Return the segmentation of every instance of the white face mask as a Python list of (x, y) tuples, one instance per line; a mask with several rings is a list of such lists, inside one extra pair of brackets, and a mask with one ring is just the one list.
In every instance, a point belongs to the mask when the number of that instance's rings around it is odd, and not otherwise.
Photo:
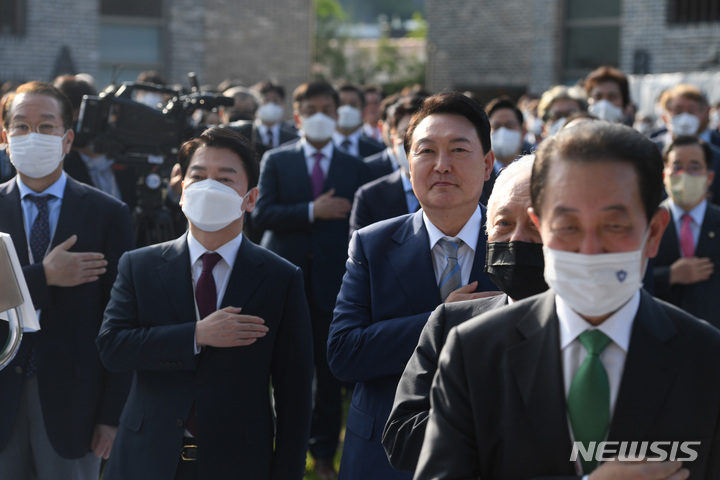
[(262, 105), (258, 108), (257, 113), (258, 118), (264, 123), (269, 124), (274, 124), (278, 122), (282, 119), (284, 112), (284, 107), (280, 105), (271, 102)]
[(54, 172), (64, 157), (63, 142), (68, 132), (61, 137), (54, 135), (40, 134), (35, 132), (20, 136), (8, 136), (8, 149), (11, 162), (19, 172), (31, 178), (42, 178)]
[(596, 317), (608, 314), (618, 310), (642, 287), (642, 278), (647, 263), (643, 260), (643, 251), (647, 238), (646, 234), (639, 250), (629, 252), (609, 253), (591, 255), (552, 249), (544, 245), (543, 250), (545, 263), (544, 276), (547, 284), (576, 312), (587, 317)]
[(590, 105), (588, 108), (589, 113), (596, 116), (601, 119), (611, 122), (618, 122), (622, 120), (624, 115), (622, 109), (608, 101), (603, 99)]
[(409, 174), (409, 162), (403, 144), (398, 144), (395, 149), (395, 154), (398, 165), (404, 170), (406, 174)]
[(334, 119), (320, 112), (318, 112), (309, 117), (302, 117), (302, 128), (307, 139), (319, 142), (329, 140), (335, 130), (336, 123)]
[(666, 186), (668, 193), (672, 198), (675, 203), (682, 207), (693, 207), (706, 195), (707, 189), (707, 175), (699, 175), (693, 176), (686, 173), (682, 173), (678, 175), (670, 175), (666, 182)]
[(362, 121), (362, 112), (358, 109), (349, 105), (343, 105), (338, 108), (338, 118), (337, 125), (341, 128), (346, 129), (355, 128), (361, 125)]
[(548, 130), (548, 136), (551, 136), (555, 134), (567, 123), (567, 119), (566, 117), (562, 117), (555, 121), (551, 124)]
[(522, 141), (522, 132), (502, 127), (491, 133), (491, 141), (492, 149), (496, 157), (503, 159), (505, 159), (516, 156), (519, 152)]
[(211, 179), (207, 179), (190, 184), (184, 188), (182, 210), (190, 222), (196, 227), (204, 231), (213, 232), (223, 229), (243, 216), (244, 210), (242, 206), (244, 200), (250, 192), (241, 197), (233, 188)]
[(701, 122), (697, 116), (687, 113), (682, 113), (677, 115), (672, 116), (670, 128), (674, 136), (691, 135), (695, 135), (698, 131)]

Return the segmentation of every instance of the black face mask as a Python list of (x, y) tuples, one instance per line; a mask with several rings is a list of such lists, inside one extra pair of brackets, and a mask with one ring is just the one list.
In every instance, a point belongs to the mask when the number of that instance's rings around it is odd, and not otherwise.
[(484, 271), (496, 286), (514, 300), (520, 300), (546, 291), (548, 287), (544, 279), (544, 262), (542, 244), (517, 241), (512, 242), (487, 242), (486, 247), (486, 263)]

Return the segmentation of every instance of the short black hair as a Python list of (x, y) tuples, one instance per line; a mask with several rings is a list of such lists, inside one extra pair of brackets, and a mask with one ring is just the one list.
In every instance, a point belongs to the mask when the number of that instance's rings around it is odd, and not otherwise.
[(284, 101), (285, 97), (285, 89), (280, 85), (270, 80), (266, 80), (259, 82), (252, 86), (250, 90), (258, 95), (262, 96), (267, 94), (273, 92), (277, 93)]
[(627, 77), (619, 70), (610, 66), (601, 66), (588, 74), (584, 81), (584, 88), (587, 96), (589, 96), (591, 90), (601, 83), (608, 82), (613, 82), (618, 85), (622, 99), (623, 107), (626, 107), (630, 102), (629, 83)]
[(359, 97), (361, 104), (361, 108), (364, 108), (366, 104), (365, 99), (365, 95), (362, 89), (356, 85), (351, 83), (343, 83), (337, 87), (338, 93), (343, 92), (351, 92), (355, 94)]
[(339, 105), (339, 96), (337, 91), (331, 84), (324, 81), (312, 81), (314, 82), (303, 83), (296, 88), (293, 94), (293, 105), (295, 110), (299, 111), (301, 103), (305, 100), (318, 96), (329, 96), (334, 100), (336, 109)]
[(713, 157), (711, 148), (708, 143), (695, 136), (686, 135), (684, 136), (679, 136), (664, 148), (662, 153), (663, 163), (665, 165), (667, 164), (669, 155), (677, 146), (698, 145), (703, 152), (705, 163), (708, 170), (712, 170), (712, 163)]
[(439, 93), (428, 97), (424, 99), (421, 109), (413, 115), (407, 130), (405, 134), (404, 145), (406, 152), (410, 152), (411, 141), (414, 131), (417, 127), (426, 117), (436, 114), (453, 114), (465, 117), (476, 129), (484, 154), (490, 153), (491, 147), (490, 125), (488, 116), (480, 103), (459, 92), (454, 91)]
[(486, 111), (489, 118), (497, 111), (503, 109), (507, 109), (512, 110), (516, 117), (522, 129), (524, 125), (524, 117), (520, 109), (518, 108), (516, 103), (512, 101), (509, 97), (499, 97), (490, 101), (486, 106)]
[(411, 116), (422, 108), (423, 101), (426, 97), (422, 95), (412, 94), (400, 97), (396, 102), (389, 110), (390, 128), (396, 130), (402, 118), (407, 115)]
[(248, 178), (248, 190), (257, 186), (259, 175), (259, 164), (257, 159), (257, 155), (247, 138), (232, 129), (225, 127), (213, 127), (204, 131), (201, 135), (186, 142), (181, 146), (178, 155), (178, 162), (180, 165), (182, 174), (184, 178), (192, 158), (198, 149), (203, 146), (217, 148), (225, 148), (230, 150), (237, 154), (242, 161), (245, 172)]
[(98, 95), (94, 87), (85, 81), (80, 79), (73, 75), (65, 75), (57, 77), (53, 82), (53, 85), (65, 93), (70, 101), (73, 108), (75, 111), (81, 107), (82, 101), (84, 95), (93, 96)]
[(536, 215), (540, 218), (548, 174), (552, 164), (562, 160), (574, 163), (617, 162), (629, 164), (636, 170), (639, 191), (648, 222), (656, 212), (663, 197), (663, 161), (657, 148), (646, 136), (627, 126), (603, 121), (592, 121), (582, 123), (567, 129), (562, 129), (556, 134), (543, 141), (536, 152), (536, 159), (533, 166), (531, 185), (531, 202)]

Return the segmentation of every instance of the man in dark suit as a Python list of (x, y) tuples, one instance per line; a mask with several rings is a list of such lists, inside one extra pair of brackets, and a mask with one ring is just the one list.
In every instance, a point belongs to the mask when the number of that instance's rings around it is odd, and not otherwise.
[(720, 328), (720, 273), (714, 271), (714, 264), (720, 264), (720, 208), (706, 200), (708, 187), (713, 183), (714, 173), (711, 169), (711, 153), (708, 144), (696, 137), (686, 136), (676, 138), (666, 149), (663, 155), (665, 189), (669, 196), (661, 205), (670, 211), (672, 221), (665, 231), (653, 267), (655, 283), (655, 295)]
[[(666, 479), (717, 478), (720, 474), (720, 333), (710, 325), (641, 291), (641, 282), (646, 259), (655, 255), (670, 215), (659, 206), (662, 194), (662, 162), (655, 145), (630, 127), (604, 122), (585, 122), (545, 140), (536, 153), (531, 185), (532, 216), (544, 243), (545, 278), (552, 290), (503, 308), (487, 312), (453, 329), (443, 349), (431, 394), (431, 411), (415, 478), (568, 478), (613, 479), (642, 478)], [(628, 462), (628, 457), (640, 459), (659, 456), (658, 462)]]
[(324, 82), (313, 82), (301, 85), (294, 92), (294, 106), (296, 123), (303, 131), (303, 136), (299, 142), (267, 152), (262, 161), (259, 184), (261, 193), (253, 216), (256, 226), (265, 230), (262, 245), (302, 268), (313, 327), (315, 354), (316, 386), (310, 452), (316, 460), (315, 471), (323, 478), (333, 478), (335, 474), (332, 460), (337, 449), (341, 424), (341, 384), (331, 373), (327, 364), (325, 347), (333, 309), (344, 271), (348, 242), (348, 217), (353, 197), (357, 189), (369, 179), (369, 171), (361, 160), (334, 146), (331, 140), (337, 114), (338, 94), (332, 86)]
[[(3, 141), (8, 142), (10, 157), (18, 172), (16, 177), (0, 186), (0, 231), (9, 233), (12, 237), (34, 305), (38, 309), (41, 331), (25, 333), (17, 356), (0, 374), (0, 470), (6, 478), (51, 478), (98, 479), (100, 458), (107, 458), (112, 447), (120, 413), (128, 391), (131, 376), (110, 374), (102, 366), (94, 342), (116, 273), (117, 262), (123, 252), (132, 247), (132, 227), (127, 206), (98, 190), (75, 181), (63, 172), (63, 156), (69, 152), (74, 136), (72, 129), (72, 109), (66, 96), (52, 85), (31, 81), (19, 87), (9, 102), (3, 125)], [(7, 333), (7, 324), (2, 321), (1, 329)]]
[(338, 89), (338, 114), (336, 131), (333, 135), (333, 141), (336, 146), (351, 154), (361, 158), (365, 158), (383, 151), (385, 149), (385, 145), (367, 136), (363, 133), (362, 113), (365, 103), (364, 92), (354, 84), (343, 84)]
[(534, 156), (528, 156), (517, 160), (503, 170), (488, 203), (486, 273), (504, 294), (496, 296), (468, 301), (443, 304), (437, 307), (422, 330), (418, 344), (403, 373), (398, 385), (392, 410), (384, 429), (382, 442), (391, 465), (398, 470), (413, 472), (416, 467), (424, 436), (430, 407), (430, 389), (437, 367), (439, 355), (450, 329), (484, 312), (501, 307), (547, 290), (547, 285), (543, 278), (543, 263), (541, 239), (527, 212), (530, 205), (530, 180)]
[[(425, 97), (417, 95), (409, 95), (401, 98), (389, 110), (382, 128), (388, 127), (393, 162), (395, 166), (395, 171), (389, 174), (362, 186), (356, 193), (350, 217), (350, 233), (378, 221), (414, 212), (420, 207), (413, 191), (409, 176), (408, 160), (403, 145), (403, 139), (412, 114), (419, 110)], [(368, 159), (364, 159), (369, 166)]]
[(257, 196), (258, 163), (249, 143), (241, 136), (227, 128), (212, 128), (182, 146), (178, 159), (184, 174), (181, 204), (189, 223), (189, 232), (176, 240), (133, 251), (121, 258), (118, 275), (97, 343), (104, 364), (113, 371), (135, 371), (132, 389), (120, 421), (121, 426), (104, 479), (218, 479), (222, 478), (299, 479), (303, 478), (311, 411), (312, 357), (311, 329), (300, 269), (242, 237), (242, 214), (253, 210)]
[(493, 156), (490, 147), (490, 130), (487, 116), (479, 104), (463, 95), (452, 92), (428, 97), (420, 110), (413, 116), (405, 136), (413, 188), (422, 207), (419, 212), (379, 222), (355, 232), (351, 241), (345, 275), (336, 305), (328, 343), (328, 357), (332, 371), (343, 381), (356, 382), (348, 417), (340, 474), (343, 479), (384, 479), (409, 478), (408, 474), (394, 471), (389, 464), (381, 443), (382, 430), (389, 414), (399, 378), (416, 345), (421, 331), (432, 311), (440, 304), (486, 296), (497, 289), (483, 272), (485, 261), (485, 208), (478, 204), (484, 181), (492, 170)]

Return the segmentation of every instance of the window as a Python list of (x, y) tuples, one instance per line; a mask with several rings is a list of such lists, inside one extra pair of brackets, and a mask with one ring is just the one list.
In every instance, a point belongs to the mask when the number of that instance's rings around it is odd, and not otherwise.
[(25, 34), (26, 26), (26, 0), (0, 0), (0, 34), (5, 35), (5, 34), (20, 35)]
[(668, 7), (668, 23), (673, 24), (703, 23), (720, 22), (720, 0), (670, 0)]

